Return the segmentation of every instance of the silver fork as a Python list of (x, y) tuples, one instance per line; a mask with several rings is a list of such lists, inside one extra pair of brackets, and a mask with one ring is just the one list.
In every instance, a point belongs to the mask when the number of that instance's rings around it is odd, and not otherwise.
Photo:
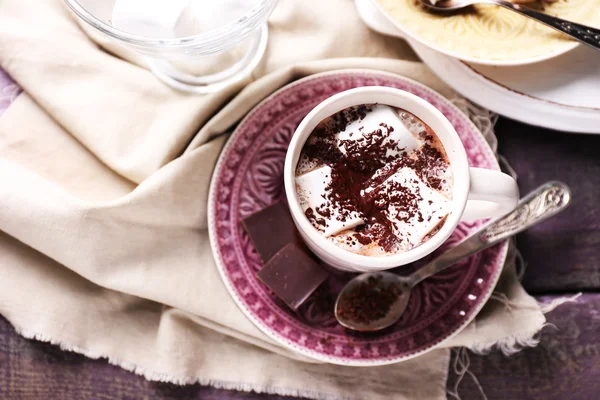
[(519, 13), (533, 19), (562, 32), (583, 43), (596, 49), (600, 49), (600, 29), (594, 28), (580, 24), (561, 19), (539, 11), (505, 0), (443, 0), (439, 1), (433, 0), (418, 0), (423, 4), (428, 7), (436, 10), (443, 11), (457, 10), (469, 6), (477, 4), (490, 4), (500, 6)]

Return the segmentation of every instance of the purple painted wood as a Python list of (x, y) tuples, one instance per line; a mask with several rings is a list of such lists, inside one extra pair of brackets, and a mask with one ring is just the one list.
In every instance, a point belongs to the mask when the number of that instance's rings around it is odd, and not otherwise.
[[(6, 320), (0, 316), (0, 399), (21, 400), (54, 399), (70, 400), (153, 399), (169, 400), (180, 399), (189, 399), (216, 400), (227, 399), (254, 400), (259, 397), (255, 394), (217, 389), (198, 385), (178, 386), (170, 384), (149, 382), (142, 377), (112, 365), (108, 364), (106, 360), (93, 360), (75, 353), (62, 351), (56, 346), (32, 340), (28, 340), (18, 335)], [(290, 398), (277, 396), (268, 396), (268, 400), (282, 400)]]
[[(547, 315), (548, 321), (557, 327), (549, 326), (543, 329), (540, 346), (507, 357), (497, 352), (485, 356), (477, 356), (470, 354), (470, 369), (478, 378), (489, 400), (502, 399), (527, 400), (531, 399), (558, 400), (590, 400), (599, 398), (600, 390), (600, 342), (597, 337), (600, 330), (600, 293), (584, 294), (576, 303), (569, 303), (562, 305)], [(466, 377), (460, 387), (459, 392), (463, 399), (481, 399), (473, 381)], [(538, 300), (549, 303), (556, 296), (540, 296)]]
[(573, 194), (572, 205), (562, 214), (530, 229), (517, 237), (518, 246), (527, 263), (527, 267), (523, 283), (528, 292), (541, 294), (555, 292), (600, 289), (600, 135), (572, 135), (528, 126), (502, 118), (497, 127), (500, 153), (504, 155), (518, 174), (518, 181), (522, 194), (549, 180), (561, 180), (571, 187)]
[[(478, 377), (489, 400), (512, 399), (582, 400), (595, 398), (600, 391), (600, 343), (597, 338), (600, 327), (600, 294), (586, 294), (576, 302), (563, 305), (548, 315), (549, 321), (556, 325), (557, 329), (545, 328), (540, 346), (508, 357), (496, 352), (484, 357), (470, 354), (471, 362), (470, 370)], [(277, 400), (292, 399), (287, 397), (229, 391), (195, 385), (180, 387), (169, 384), (148, 382), (143, 378), (109, 364), (104, 360), (92, 360), (76, 354), (62, 351), (55, 346), (21, 338), (4, 319), (0, 317), (0, 399), (27, 400), (54, 398), (66, 400), (150, 398), (164, 400), (200, 399), (207, 400), (237, 399), (244, 400)], [(467, 376), (460, 387), (459, 392), (463, 399), (479, 399), (478, 390)], [(554, 296), (542, 296), (540, 300), (547, 302), (552, 300)]]

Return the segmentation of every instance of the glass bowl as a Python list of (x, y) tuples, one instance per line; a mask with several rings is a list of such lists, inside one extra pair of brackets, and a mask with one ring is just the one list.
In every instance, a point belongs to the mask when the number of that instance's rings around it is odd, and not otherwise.
[[(166, 38), (142, 36), (118, 29), (110, 23), (115, 0), (64, 0), (70, 9), (77, 15), (82, 22), (121, 46), (141, 56), (149, 69), (166, 84), (178, 90), (197, 93), (210, 93), (243, 79), (249, 75), (259, 63), (265, 51), (268, 37), (267, 19), (277, 4), (278, 0), (246, 0), (246, 4), (251, 1), (251, 6), (242, 15), (232, 16), (230, 20), (215, 28), (184, 37)], [(228, 15), (217, 15), (221, 19), (227, 20)]]

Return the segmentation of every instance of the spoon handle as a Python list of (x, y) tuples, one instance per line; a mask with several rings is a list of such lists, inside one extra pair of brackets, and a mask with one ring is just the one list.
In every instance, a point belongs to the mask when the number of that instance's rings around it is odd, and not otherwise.
[(548, 182), (522, 198), (516, 208), (508, 214), (492, 221), (460, 243), (415, 272), (409, 277), (411, 285), (415, 285), (421, 281), (453, 265), (457, 262), (527, 229), (532, 226), (564, 210), (570, 204), (571, 196), (569, 188), (561, 182)]
[(594, 28), (565, 20), (550, 15), (506, 0), (492, 0), (491, 3), (513, 10), (521, 14), (536, 20), (548, 26), (558, 30), (570, 36), (579, 41), (597, 49), (600, 49), (600, 29)]

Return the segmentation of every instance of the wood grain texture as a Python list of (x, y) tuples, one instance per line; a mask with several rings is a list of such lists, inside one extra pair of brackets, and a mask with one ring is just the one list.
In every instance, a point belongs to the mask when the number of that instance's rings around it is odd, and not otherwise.
[[(511, 399), (518, 400), (542, 399), (551, 400), (583, 400), (595, 398), (600, 391), (600, 344), (596, 338), (600, 329), (600, 294), (585, 294), (575, 303), (564, 304), (548, 315), (549, 322), (555, 324), (557, 329), (548, 327), (543, 330), (540, 346), (506, 357), (497, 351), (485, 357), (470, 354), (471, 363), (470, 370), (478, 377), (489, 400)], [(238, 392), (194, 385), (180, 387), (170, 384), (149, 382), (141, 377), (110, 364), (105, 360), (92, 360), (78, 354), (62, 351), (56, 346), (25, 339), (17, 334), (5, 319), (0, 317), (0, 398), (15, 400), (59, 399), (68, 400), (158, 399), (163, 400), (285, 400), (291, 397)], [(477, 399), (481, 398), (471, 379), (466, 377), (460, 387), (459, 392), (463, 399)], [(537, 299), (544, 302), (551, 302), (557, 296), (542, 296)], [(447, 384), (453, 385), (454, 377)]]
[(505, 156), (518, 175), (518, 181), (522, 195), (549, 180), (561, 180), (572, 189), (572, 205), (561, 214), (519, 235), (517, 239), (517, 245), (527, 264), (523, 285), (531, 293), (544, 293), (586, 290), (592, 291), (600, 289), (600, 135), (579, 135), (567, 134), (529, 126), (506, 119), (501, 119), (496, 129), (499, 142), (499, 152)]

